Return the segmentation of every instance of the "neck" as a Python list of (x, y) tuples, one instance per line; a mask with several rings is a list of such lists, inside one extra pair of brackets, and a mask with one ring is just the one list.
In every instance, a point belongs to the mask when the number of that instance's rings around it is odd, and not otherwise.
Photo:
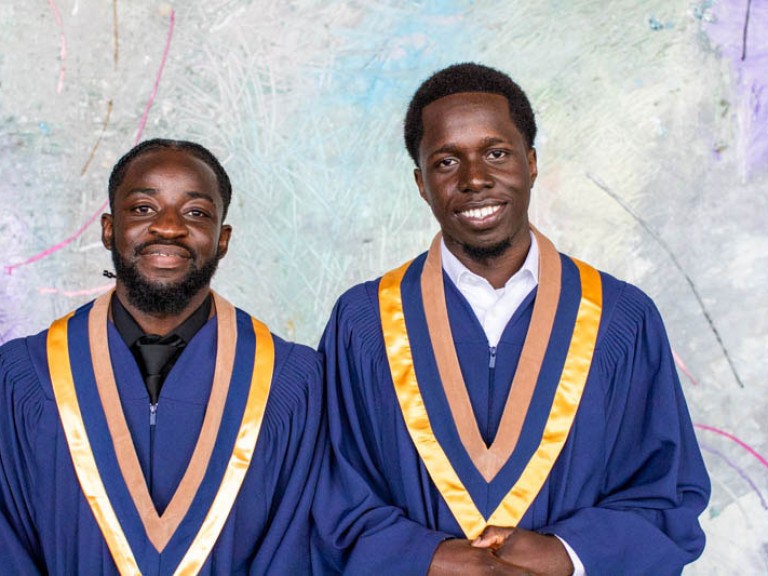
[(122, 304), (146, 334), (156, 334), (164, 336), (173, 331), (187, 319), (205, 300), (210, 292), (209, 285), (205, 287), (192, 297), (190, 301), (181, 312), (177, 314), (149, 313), (143, 311), (133, 306), (127, 296), (127, 290), (119, 281), (116, 287), (116, 295)]
[(523, 232), (510, 240), (510, 244), (503, 253), (496, 256), (485, 258), (471, 257), (460, 244), (450, 241), (446, 238), (446, 246), (466, 268), (475, 274), (484, 278), (496, 289), (502, 288), (511, 277), (520, 270), (526, 259), (531, 245), (530, 235), (527, 228)]

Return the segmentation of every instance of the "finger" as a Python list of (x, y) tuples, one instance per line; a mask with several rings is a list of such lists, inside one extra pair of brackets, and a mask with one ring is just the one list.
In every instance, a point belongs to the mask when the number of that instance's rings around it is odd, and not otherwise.
[(514, 528), (507, 528), (495, 526), (487, 526), (484, 530), (476, 539), (471, 542), (473, 546), (481, 548), (489, 548), (496, 549), (502, 545), (506, 540), (515, 530)]
[(490, 548), (495, 549), (499, 547), (503, 544), (504, 540), (503, 538), (497, 535), (491, 535), (489, 536), (481, 535), (471, 542), (472, 546), (478, 548)]

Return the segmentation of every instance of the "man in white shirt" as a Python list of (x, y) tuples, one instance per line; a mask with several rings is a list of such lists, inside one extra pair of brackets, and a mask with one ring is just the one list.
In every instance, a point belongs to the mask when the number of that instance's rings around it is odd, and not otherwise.
[(704, 537), (697, 519), (709, 499), (709, 482), (694, 435), (661, 319), (651, 300), (638, 289), (557, 252), (549, 240), (529, 224), (527, 210), (537, 174), (534, 115), (525, 93), (506, 74), (478, 64), (458, 64), (437, 72), (420, 86), (410, 103), (405, 123), (405, 143), (416, 165), (415, 182), (442, 229), (427, 253), (371, 282), (353, 287), (338, 300), (320, 347), (325, 357), (331, 449), (321, 481), (322, 507), (315, 514), (329, 573), (463, 575), (677, 574), (703, 551)]

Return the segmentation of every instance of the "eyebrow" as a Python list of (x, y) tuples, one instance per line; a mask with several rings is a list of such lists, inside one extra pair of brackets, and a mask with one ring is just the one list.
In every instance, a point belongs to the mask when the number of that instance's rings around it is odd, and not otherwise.
[[(138, 187), (128, 190), (126, 196), (129, 197), (136, 194), (147, 194), (145, 195), (153, 196), (157, 194), (157, 189)], [(215, 204), (215, 201), (212, 195), (206, 193), (195, 191), (186, 191), (185, 194), (192, 199), (203, 199)]]

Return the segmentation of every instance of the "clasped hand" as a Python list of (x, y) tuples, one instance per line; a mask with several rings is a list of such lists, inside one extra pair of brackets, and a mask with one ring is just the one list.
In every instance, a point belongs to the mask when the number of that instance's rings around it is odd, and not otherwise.
[(488, 526), (479, 537), (472, 541), (461, 539), (446, 540), (437, 548), (430, 567), (428, 576), (478, 576), (487, 574), (510, 576), (570, 576), (573, 572), (573, 566), (564, 546), (556, 537), (520, 529)]

